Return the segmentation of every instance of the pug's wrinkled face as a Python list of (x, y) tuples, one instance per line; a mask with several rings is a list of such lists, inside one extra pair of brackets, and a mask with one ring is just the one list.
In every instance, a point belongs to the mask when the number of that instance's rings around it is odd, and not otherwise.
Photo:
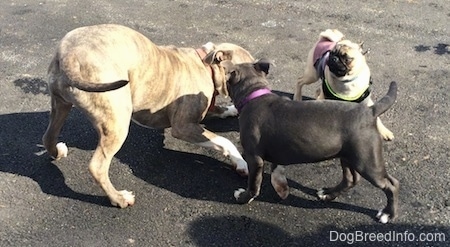
[(338, 42), (334, 48), (330, 51), (329, 58), (327, 64), (331, 72), (338, 77), (343, 77), (347, 75), (351, 75), (356, 73), (361, 64), (365, 64), (365, 60), (361, 45), (347, 40), (343, 40)]

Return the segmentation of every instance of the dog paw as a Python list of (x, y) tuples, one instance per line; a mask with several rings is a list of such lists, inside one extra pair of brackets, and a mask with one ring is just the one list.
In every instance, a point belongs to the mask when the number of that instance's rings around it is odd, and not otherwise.
[(383, 139), (386, 141), (392, 141), (394, 139), (394, 135), (393, 133), (389, 131), (386, 131), (381, 134)]
[(113, 206), (117, 206), (121, 208), (125, 208), (129, 206), (133, 206), (135, 202), (135, 196), (132, 192), (125, 190), (121, 190), (123, 191), (118, 191), (119, 197), (118, 195), (117, 201), (112, 201), (111, 199), (111, 203)]
[(328, 189), (324, 188), (323, 188), (321, 189), (317, 192), (317, 197), (318, 195), (319, 200), (324, 201), (331, 201), (335, 199), (337, 197), (333, 195), (328, 192)]
[(56, 144), (57, 153), (57, 157), (53, 157), (56, 159), (54, 160), (58, 160), (64, 157), (67, 157), (68, 151), (68, 149), (65, 143), (61, 142), (60, 142)]
[(326, 200), (326, 195), (324, 189), (322, 189), (318, 191), (317, 194), (318, 198), (321, 200)]
[(237, 108), (233, 105), (232, 105), (224, 107), (227, 109), (219, 116), (221, 118), (234, 117), (238, 116), (238, 112)]
[(246, 160), (240, 160), (242, 161), (237, 161), (236, 164), (236, 171), (239, 175), (243, 177), (247, 177), (248, 175), (248, 169), (247, 162), (244, 161)]
[(235, 189), (234, 196), (238, 203), (243, 204), (252, 202), (254, 198), (250, 196), (248, 192), (244, 189), (242, 188), (240, 188), (236, 190)]
[(390, 219), (390, 214), (385, 213), (383, 209), (379, 210), (376, 216), (379, 220), (379, 222), (384, 224), (388, 223), (388, 222)]

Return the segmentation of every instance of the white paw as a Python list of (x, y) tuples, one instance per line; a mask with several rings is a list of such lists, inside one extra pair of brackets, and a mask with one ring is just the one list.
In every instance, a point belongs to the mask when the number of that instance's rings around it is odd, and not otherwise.
[(394, 135), (391, 131), (387, 130), (385, 132), (381, 133), (383, 139), (387, 141), (392, 141), (394, 139)]
[(60, 142), (56, 144), (57, 151), (58, 153), (56, 158), (55, 156), (55, 159), (59, 159), (65, 157), (67, 157), (68, 151), (68, 149), (65, 143), (61, 142)]
[(383, 210), (379, 210), (376, 216), (379, 220), (380, 223), (386, 224), (389, 220), (389, 214), (383, 213)]
[(116, 206), (118, 206), (122, 208), (126, 208), (128, 206), (133, 206), (135, 202), (135, 196), (132, 192), (125, 190), (121, 190), (120, 192), (119, 190), (120, 198), (121, 196), (120, 202), (116, 203), (115, 207)]
[(238, 116), (238, 112), (237, 108), (233, 105), (232, 105), (225, 107), (228, 109), (222, 114), (225, 115), (227, 117), (233, 117)]
[(240, 189), (235, 190), (234, 195), (235, 199), (240, 203), (243, 204), (247, 203), (247, 204), (251, 203), (254, 199), (254, 197), (250, 198), (245, 197), (245, 195), (241, 195), (246, 192), (246, 190), (242, 188), (238, 188)]
[(238, 160), (236, 163), (236, 172), (242, 176), (248, 176), (248, 166), (246, 161), (244, 160)]
[(240, 188), (236, 190), (235, 189), (234, 195), (235, 199), (239, 199), (240, 195), (244, 192), (245, 192), (245, 189), (241, 188)]
[(318, 196), (320, 200), (325, 200), (327, 199), (327, 195), (325, 193), (324, 189), (320, 189), (317, 193), (317, 197)]

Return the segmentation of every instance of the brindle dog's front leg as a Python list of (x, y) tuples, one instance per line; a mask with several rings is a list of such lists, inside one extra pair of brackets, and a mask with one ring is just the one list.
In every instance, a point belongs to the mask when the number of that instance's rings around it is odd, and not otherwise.
[(240, 153), (236, 147), (232, 142), (225, 138), (207, 130), (202, 127), (197, 123), (184, 123), (180, 124), (172, 125), (172, 136), (179, 139), (196, 144), (200, 146), (210, 148), (221, 151), (225, 156), (229, 156), (232, 162), (235, 166), (236, 172), (243, 176), (247, 176), (248, 174), (247, 162), (243, 159)]

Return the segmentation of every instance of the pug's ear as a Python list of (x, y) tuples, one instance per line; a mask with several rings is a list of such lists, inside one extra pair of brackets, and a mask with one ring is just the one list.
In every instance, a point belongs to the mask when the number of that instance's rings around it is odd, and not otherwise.
[(270, 60), (263, 58), (254, 63), (255, 70), (260, 71), (264, 72), (267, 75), (269, 72), (270, 65), (273, 63)]
[(361, 49), (363, 49), (364, 41), (362, 41), (358, 44)]
[(370, 48), (369, 48), (365, 50), (363, 49), (364, 41), (363, 41), (359, 43), (359, 45), (362, 55), (365, 55), (369, 53), (370, 52)]
[(224, 51), (220, 50), (218, 51), (213, 51), (207, 54), (203, 61), (207, 64), (211, 65), (212, 64), (221, 62), (226, 60), (230, 60), (232, 59), (233, 51), (229, 50)]

